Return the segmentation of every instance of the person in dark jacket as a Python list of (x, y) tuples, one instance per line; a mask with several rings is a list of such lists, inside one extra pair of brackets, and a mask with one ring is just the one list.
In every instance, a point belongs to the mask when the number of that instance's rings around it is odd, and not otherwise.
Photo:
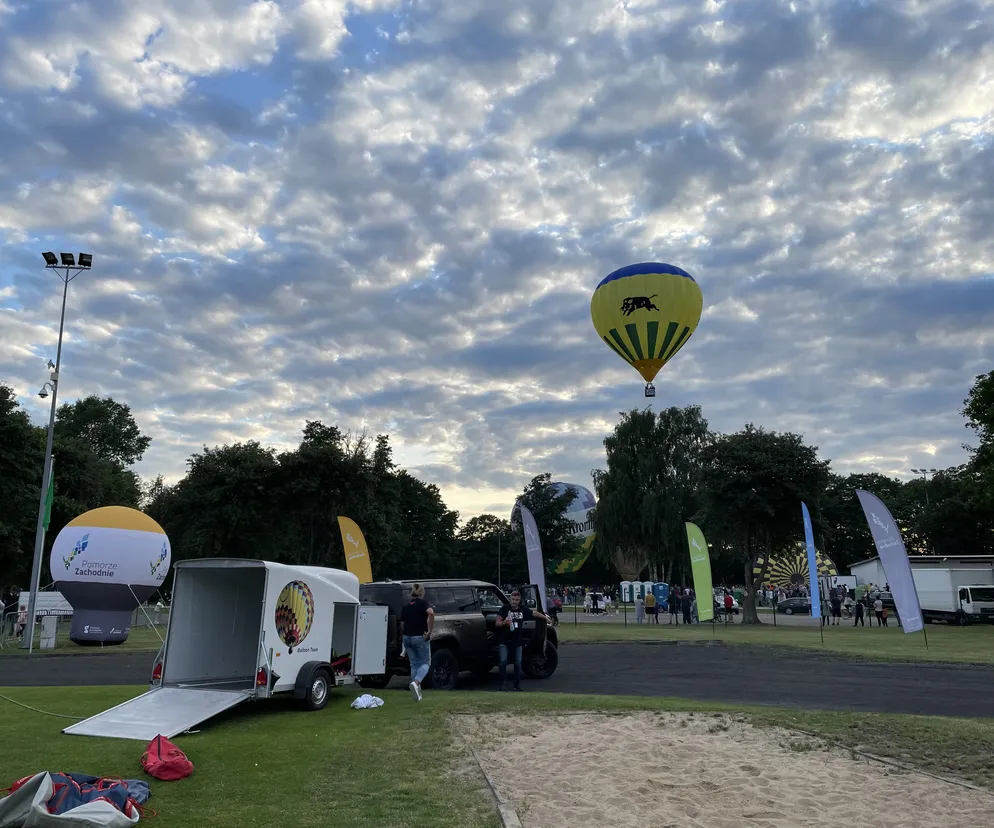
[(414, 701), (420, 702), (422, 698), (422, 682), (429, 672), (431, 665), (430, 639), (434, 624), (434, 611), (424, 599), (425, 592), (422, 584), (414, 583), (409, 601), (401, 610), (401, 627), (404, 649), (408, 656), (411, 667), (412, 681), (408, 684)]
[(855, 602), (854, 611), (854, 626), (861, 625), (865, 627), (864, 616), (864, 602), (862, 597)]
[(688, 588), (684, 588), (681, 598), (681, 605), (684, 623), (689, 625), (692, 621), (691, 612), (693, 601), (690, 589)]

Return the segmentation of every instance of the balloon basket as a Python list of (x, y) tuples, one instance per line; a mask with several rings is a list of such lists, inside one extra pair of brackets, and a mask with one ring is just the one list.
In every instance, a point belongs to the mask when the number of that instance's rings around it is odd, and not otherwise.
[(655, 397), (655, 393), (656, 394), (654, 385), (651, 383), (647, 383), (645, 387), (645, 397), (650, 398)]

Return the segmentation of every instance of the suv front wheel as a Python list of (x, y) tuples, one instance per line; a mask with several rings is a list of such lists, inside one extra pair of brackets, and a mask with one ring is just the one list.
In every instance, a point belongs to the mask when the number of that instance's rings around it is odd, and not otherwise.
[(453, 690), (457, 686), (459, 675), (459, 668), (457, 656), (452, 650), (442, 647), (437, 648), (433, 647), (431, 655), (431, 665), (428, 678), (430, 679), (430, 688), (437, 690)]
[(557, 669), (558, 663), (558, 651), (551, 641), (546, 643), (544, 654), (537, 652), (526, 653), (523, 666), (523, 671), (530, 679), (549, 679)]

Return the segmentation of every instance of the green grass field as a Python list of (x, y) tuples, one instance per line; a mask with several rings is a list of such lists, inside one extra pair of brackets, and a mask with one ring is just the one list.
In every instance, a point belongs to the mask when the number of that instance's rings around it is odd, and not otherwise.
[(962, 628), (943, 625), (931, 625), (927, 627), (929, 647), (927, 651), (922, 633), (905, 634), (901, 628), (893, 627), (854, 628), (850, 625), (825, 628), (823, 645), (818, 626), (756, 625), (730, 624), (713, 626), (709, 623), (689, 626), (661, 624), (626, 625), (615, 622), (587, 622), (574, 625), (564, 617), (557, 630), (563, 642), (592, 642), (719, 639), (731, 645), (754, 645), (808, 649), (870, 660), (889, 661), (924, 661), (954, 663), (994, 663), (994, 625), (973, 626)]
[[(717, 624), (713, 631), (710, 623), (688, 626), (667, 624), (663, 617), (660, 624), (627, 625), (617, 620), (606, 622), (586, 621), (574, 624), (570, 615), (563, 614), (558, 630), (563, 642), (653, 641), (662, 639), (697, 640), (717, 638), (732, 646), (736, 644), (808, 649), (869, 660), (963, 663), (994, 663), (994, 625), (973, 626), (962, 628), (938, 624), (926, 627), (930, 648), (926, 650), (922, 633), (908, 635), (896, 626), (884, 628), (853, 628), (850, 622), (837, 627), (826, 627), (823, 644), (816, 622), (803, 626), (782, 624), (774, 626), (767, 615), (760, 626), (742, 625), (739, 619), (729, 625)], [(106, 648), (82, 647), (61, 638), (55, 650), (35, 651), (39, 656), (124, 651), (158, 651), (161, 642), (156, 632), (165, 635), (165, 628), (136, 627), (124, 644)], [(0, 650), (0, 655), (23, 654), (24, 650), (14, 646)]]
[[(48, 655), (85, 654), (98, 652), (131, 651), (146, 651), (157, 652), (161, 645), (160, 636), (165, 637), (166, 627), (162, 625), (155, 627), (134, 627), (129, 635), (128, 640), (120, 644), (103, 646), (81, 646), (69, 640), (68, 635), (69, 624), (60, 624), (55, 648), (43, 650), (39, 648), (39, 637), (40, 633), (36, 631), (34, 654), (41, 656)], [(0, 656), (25, 654), (27, 651), (20, 648), (19, 641), (11, 640), (5, 648), (0, 649)]]
[[(159, 813), (154, 823), (164, 828), (193, 825), (212, 828), (290, 825), (300, 828), (326, 825), (459, 828), (469, 825), (494, 828), (500, 823), (473, 759), (451, 732), (448, 713), (671, 710), (701, 712), (740, 712), (757, 725), (800, 729), (937, 773), (951, 774), (994, 789), (994, 721), (754, 709), (669, 699), (575, 696), (534, 693), (504, 696), (493, 693), (426, 693), (425, 702), (416, 706), (405, 692), (385, 691), (383, 708), (356, 712), (348, 706), (356, 694), (339, 690), (325, 711), (310, 714), (281, 699), (244, 707), (200, 726), (200, 732), (175, 739), (197, 767), (192, 778), (167, 784), (153, 780), (150, 807)], [(142, 778), (139, 759), (145, 745), (136, 742), (61, 735), (67, 721), (25, 710), (0, 699), (0, 743), (15, 749), (4, 753), (1, 785), (43, 769)], [(3, 695), (43, 710), (79, 717), (95, 713), (140, 692), (143, 688), (3, 688)]]

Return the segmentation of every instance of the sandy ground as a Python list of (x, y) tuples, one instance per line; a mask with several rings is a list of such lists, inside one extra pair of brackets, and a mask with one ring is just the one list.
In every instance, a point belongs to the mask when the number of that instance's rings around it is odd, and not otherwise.
[[(455, 726), (468, 738), (502, 794), (513, 804), (524, 828), (608, 828), (835, 828), (857, 825), (861, 828), (973, 828), (994, 823), (994, 796), (864, 760), (838, 750), (826, 750), (822, 743), (783, 730), (762, 731), (726, 715), (641, 713), (620, 715), (594, 714), (524, 717), (501, 714), (480, 717), (456, 716)], [(855, 818), (854, 807), (863, 811), (862, 818)]]

